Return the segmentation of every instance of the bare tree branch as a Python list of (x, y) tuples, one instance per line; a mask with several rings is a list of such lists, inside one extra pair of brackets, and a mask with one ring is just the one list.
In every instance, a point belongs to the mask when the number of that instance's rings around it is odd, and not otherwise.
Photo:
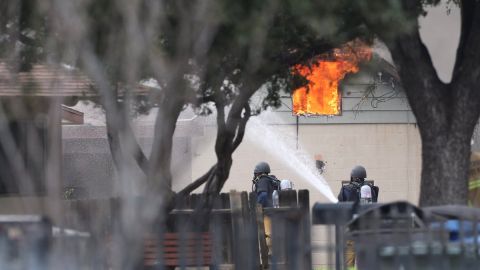
[(112, 121), (106, 121), (107, 138), (109, 145), (110, 151), (112, 156), (113, 162), (118, 171), (119, 167), (120, 168), (122, 162), (119, 157), (123, 157), (123, 155), (121, 149), (120, 139), (118, 129), (110, 122)]
[[(118, 157), (124, 157), (122, 149), (122, 142), (121, 135), (125, 136), (124, 140), (128, 141), (129, 147), (133, 151), (132, 155), (140, 169), (147, 175), (148, 171), (148, 160), (140, 146), (136, 138), (129, 120), (127, 117), (124, 117), (123, 121), (106, 121), (107, 136), (110, 148), (114, 162), (116, 166), (121, 166), (121, 162)], [(108, 115), (117, 113), (116, 118), (120, 115), (126, 116), (126, 109), (124, 104), (120, 104), (116, 99), (112, 104), (113, 109), (104, 105), (105, 110)]]
[(170, 169), (173, 141), (173, 137), (176, 127), (176, 123), (185, 103), (184, 100), (184, 93), (185, 89), (181, 83), (176, 83), (175, 87), (171, 86), (166, 90), (165, 95), (158, 108), (157, 116), (155, 122), (155, 131), (154, 140), (152, 146), (152, 151), (149, 160), (149, 170), (147, 176), (149, 184), (152, 185), (152, 191), (163, 193), (165, 190), (172, 191), (172, 177)]
[(123, 125), (124, 127), (123, 129), (128, 140), (133, 148), (133, 156), (139, 167), (141, 168), (145, 175), (147, 175), (149, 170), (149, 161), (139, 144), (137, 139), (136, 138), (131, 125), (130, 121), (126, 120), (125, 120)]
[(227, 126), (225, 122), (225, 106), (223, 102), (224, 101), (219, 101), (217, 100), (215, 104), (215, 105), (217, 109), (217, 135), (215, 147), (215, 150), (217, 157), (223, 152), (227, 138), (226, 139)]
[(182, 195), (187, 195), (199, 187), (210, 179), (217, 166), (215, 164), (203, 175), (199, 178), (187, 186), (178, 193)]

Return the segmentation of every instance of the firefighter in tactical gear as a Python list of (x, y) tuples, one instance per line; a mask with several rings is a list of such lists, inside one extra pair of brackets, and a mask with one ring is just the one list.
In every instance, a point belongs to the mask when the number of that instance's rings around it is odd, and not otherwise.
[(364, 181), (367, 176), (365, 168), (362, 166), (355, 166), (352, 170), (350, 176), (350, 183), (342, 187), (338, 196), (338, 200), (341, 202), (360, 202), (360, 190), (362, 186), (367, 185), (372, 189), (372, 201), (377, 203), (379, 187), (374, 186), (369, 184)]
[[(253, 186), (253, 190), (257, 195), (257, 203), (261, 204), (263, 208), (264, 207), (272, 207), (272, 195), (274, 190), (279, 190), (280, 186), (280, 181), (274, 176), (270, 175), (270, 167), (268, 163), (264, 162), (260, 162), (255, 166), (254, 171)], [(271, 247), (271, 221), (269, 217), (265, 215), (264, 218), (264, 225), (265, 235), (268, 252), (270, 255)]]
[[(374, 186), (365, 182), (367, 176), (366, 169), (362, 166), (355, 166), (352, 170), (350, 176), (350, 183), (342, 187), (338, 196), (338, 200), (341, 202), (360, 202), (360, 191), (363, 185), (368, 185), (371, 190), (371, 196), (372, 202), (377, 202), (379, 189), (377, 186)], [(354, 242), (351, 240), (347, 240), (345, 250), (345, 258), (347, 267), (355, 267), (355, 261)]]
[(256, 165), (254, 169), (253, 188), (254, 192), (256, 192), (257, 196), (257, 202), (264, 207), (272, 207), (272, 194), (274, 190), (279, 190), (279, 180), (275, 176), (269, 175), (270, 171), (270, 167), (268, 163), (264, 162), (261, 162)]

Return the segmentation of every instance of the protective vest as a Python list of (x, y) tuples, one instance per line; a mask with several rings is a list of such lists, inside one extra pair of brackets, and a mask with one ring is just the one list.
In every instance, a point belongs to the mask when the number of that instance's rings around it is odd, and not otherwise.
[(338, 196), (338, 200), (344, 202), (359, 202), (360, 200), (360, 190), (363, 185), (367, 185), (371, 188), (372, 194), (372, 200), (373, 202), (377, 202), (378, 198), (379, 188), (376, 186), (371, 185), (366, 183), (360, 183), (355, 181), (351, 181), (348, 185), (342, 186), (342, 187)]
[(261, 204), (264, 207), (268, 207), (272, 206), (272, 195), (274, 190), (279, 190), (280, 186), (280, 182), (275, 176), (271, 175), (262, 175), (253, 180), (253, 191), (256, 192), (257, 196), (257, 202)]

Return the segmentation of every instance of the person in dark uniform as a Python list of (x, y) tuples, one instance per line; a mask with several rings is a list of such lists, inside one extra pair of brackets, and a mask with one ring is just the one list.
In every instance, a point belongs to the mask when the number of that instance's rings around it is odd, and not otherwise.
[[(257, 203), (262, 205), (262, 207), (273, 207), (272, 199), (272, 195), (274, 190), (280, 190), (280, 181), (274, 176), (270, 175), (270, 167), (268, 163), (264, 162), (260, 162), (255, 166), (254, 171), (253, 186), (253, 190), (257, 195)], [(270, 217), (266, 214), (263, 221), (264, 223), (265, 238), (268, 252), (269, 255), (271, 255), (272, 246), (271, 239), (271, 230), (272, 226)]]
[(270, 167), (268, 163), (264, 162), (261, 162), (256, 165), (254, 169), (253, 188), (254, 192), (256, 192), (257, 196), (257, 202), (264, 207), (272, 207), (272, 195), (273, 191), (279, 189), (279, 181), (273, 175), (269, 175), (270, 171)]
[[(363, 185), (368, 185), (371, 190), (371, 197), (373, 202), (377, 202), (378, 197), (379, 187), (371, 185), (365, 182), (367, 176), (366, 169), (362, 166), (355, 166), (352, 170), (350, 176), (350, 183), (346, 185), (342, 186), (337, 199), (341, 202), (360, 202), (360, 191)], [(351, 240), (347, 240), (345, 250), (345, 260), (347, 267), (355, 267), (355, 257), (354, 242)]]
[(359, 202), (360, 198), (360, 190), (362, 186), (367, 185), (371, 188), (372, 198), (373, 202), (377, 202), (379, 190), (380, 189), (376, 186), (371, 185), (365, 182), (367, 176), (366, 169), (362, 166), (355, 166), (352, 170), (350, 175), (350, 183), (346, 185), (342, 186), (337, 199), (341, 202)]

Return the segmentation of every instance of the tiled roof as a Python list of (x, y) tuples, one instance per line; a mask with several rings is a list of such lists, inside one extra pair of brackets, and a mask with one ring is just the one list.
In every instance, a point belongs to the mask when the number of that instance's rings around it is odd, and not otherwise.
[[(95, 96), (98, 94), (93, 89), (93, 82), (86, 76), (76, 69), (68, 68), (61, 66), (51, 66), (40, 64), (34, 65), (29, 72), (12, 72), (12, 69), (4, 62), (0, 62), (0, 96), (20, 96), (24, 95), (43, 96), (71, 97), (74, 96)], [(137, 85), (136, 94), (142, 95), (147, 94), (154, 88), (143, 85)]]

